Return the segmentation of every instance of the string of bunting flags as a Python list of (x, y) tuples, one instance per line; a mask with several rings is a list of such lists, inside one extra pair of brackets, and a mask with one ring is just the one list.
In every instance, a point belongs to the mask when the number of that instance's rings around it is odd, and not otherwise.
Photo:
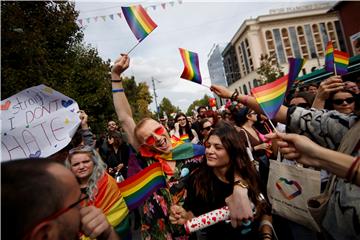
[[(120, 11), (113, 13), (104, 15), (100, 15), (91, 17), (81, 18), (77, 20), (77, 22), (80, 26), (84, 26), (84, 24), (96, 23), (97, 22), (101, 19), (105, 22), (108, 19), (113, 21), (117, 19), (125, 19), (122, 17), (124, 17), (123, 13)], [(180, 5), (183, 1), (181, 0), (177, 0), (179, 1), (174, 1), (159, 3), (152, 5), (150, 5), (143, 8), (147, 11), (150, 10), (151, 10), (155, 11), (157, 8), (158, 10), (160, 6), (163, 10), (166, 10), (166, 8), (169, 4), (172, 7), (174, 7), (176, 3)], [(121, 9), (120, 7), (119, 10)]]

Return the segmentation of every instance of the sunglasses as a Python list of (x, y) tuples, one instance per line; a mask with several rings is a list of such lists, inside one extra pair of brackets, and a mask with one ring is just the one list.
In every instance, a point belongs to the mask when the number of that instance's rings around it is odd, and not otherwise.
[[(148, 145), (153, 145), (156, 141), (155, 137), (153, 135), (149, 136), (147, 139), (146, 137), (145, 144)], [(163, 126), (159, 126), (161, 127), (156, 128), (153, 133), (155, 133), (157, 135), (163, 135), (166, 131), (164, 127)]]
[(81, 193), (79, 200), (69, 205), (68, 207), (61, 209), (47, 217), (42, 220), (38, 223), (30, 230), (28, 234), (27, 233), (23, 239), (29, 239), (30, 235), (31, 237), (32, 232), (35, 228), (37, 226), (43, 223), (51, 221), (57, 218), (70, 210), (75, 207), (82, 203), (83, 201), (89, 198), (88, 194), (83, 197), (80, 197), (84, 195), (82, 194)]
[(201, 129), (204, 130), (210, 131), (212, 127), (213, 126), (209, 126)]
[(348, 104), (350, 104), (354, 102), (355, 101), (354, 97), (348, 97), (350, 98), (342, 99), (333, 99), (332, 102), (336, 105), (340, 105), (344, 103), (345, 102)]

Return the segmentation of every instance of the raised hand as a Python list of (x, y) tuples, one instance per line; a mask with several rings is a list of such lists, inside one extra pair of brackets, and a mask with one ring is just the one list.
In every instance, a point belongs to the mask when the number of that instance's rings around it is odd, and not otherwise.
[(212, 91), (220, 97), (223, 98), (230, 98), (232, 94), (232, 92), (225, 87), (224, 86), (216, 85), (212, 85), (210, 88), (211, 92)]
[(121, 54), (121, 56), (115, 61), (111, 71), (112, 73), (112, 77), (120, 77), (120, 74), (126, 70), (129, 67), (130, 59), (127, 54)]

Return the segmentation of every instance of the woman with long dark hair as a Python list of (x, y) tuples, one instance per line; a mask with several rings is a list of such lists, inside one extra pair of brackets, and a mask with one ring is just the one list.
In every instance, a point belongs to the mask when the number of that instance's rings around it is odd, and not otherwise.
[(248, 196), (255, 206), (256, 214), (253, 222), (248, 226), (245, 232), (243, 227), (238, 228), (234, 228), (229, 224), (225, 222), (218, 223), (203, 230), (206, 239), (220, 239), (225, 236), (228, 239), (257, 239), (259, 232), (261, 236), (260, 239), (271, 239), (272, 234), (270, 224), (271, 217), (269, 205), (262, 194), (260, 183), (257, 172), (247, 156), (244, 144), (239, 135), (231, 124), (222, 121), (217, 124), (210, 134), (208, 139), (205, 143), (206, 151), (206, 160), (203, 164), (195, 173), (191, 175), (187, 189), (187, 197), (183, 206), (175, 205), (171, 206), (171, 211), (170, 220), (175, 224), (183, 224), (188, 220), (194, 217), (225, 206), (225, 200), (232, 192), (234, 186), (242, 187), (248, 189)]
[(185, 114), (180, 112), (176, 115), (174, 120), (175, 120), (174, 128), (170, 133), (171, 136), (174, 136), (173, 135), (182, 140), (186, 142), (190, 142), (196, 144), (200, 141), (199, 140), (198, 135), (194, 129), (192, 129), (190, 124)]

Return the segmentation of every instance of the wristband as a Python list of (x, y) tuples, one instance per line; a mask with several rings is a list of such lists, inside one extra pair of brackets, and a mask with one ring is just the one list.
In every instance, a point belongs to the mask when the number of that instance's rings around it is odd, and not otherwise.
[(237, 89), (236, 88), (233, 94), (232, 94), (230, 98), (232, 102), (233, 101), (237, 101), (237, 96), (238, 98), (239, 93)]
[(247, 188), (246, 189), (249, 187), (247, 183), (246, 183), (241, 180), (237, 180), (236, 182), (235, 180), (233, 184), (236, 185), (238, 185), (243, 188)]
[(119, 92), (124, 92), (124, 89), (122, 88), (118, 88), (120, 89), (112, 89), (113, 94), (114, 93)]
[(111, 80), (111, 82), (122, 82), (121, 78), (120, 80)]

